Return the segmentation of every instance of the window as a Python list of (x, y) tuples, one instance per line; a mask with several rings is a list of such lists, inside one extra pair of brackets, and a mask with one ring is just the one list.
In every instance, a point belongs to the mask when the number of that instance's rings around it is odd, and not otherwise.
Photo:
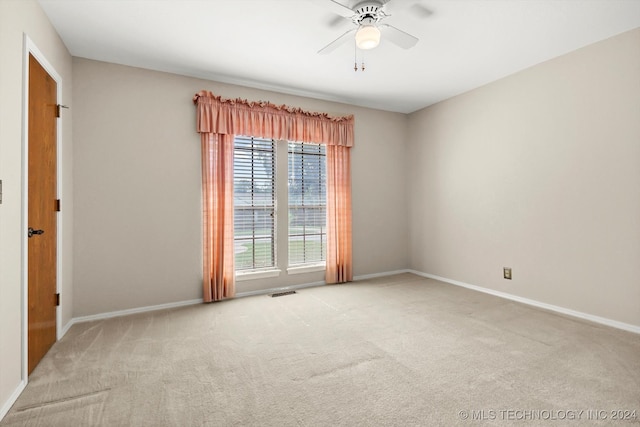
[(288, 244), (289, 266), (308, 264), (315, 264), (326, 261), (326, 155), (325, 146), (321, 144), (316, 144), (288, 142)]
[(234, 249), (236, 270), (251, 270), (274, 267), (276, 262), (275, 219), (275, 144), (273, 140), (236, 136), (234, 147)]
[[(324, 145), (282, 141), (236, 135), (234, 143), (234, 244), (235, 268), (244, 278), (274, 277), (280, 270), (289, 268), (290, 274), (324, 269), (324, 262), (326, 258), (326, 154)], [(284, 207), (288, 205), (288, 215), (281, 216), (278, 222), (277, 205)], [(278, 254), (288, 254), (288, 257), (279, 257)], [(279, 242), (278, 236), (284, 236)]]

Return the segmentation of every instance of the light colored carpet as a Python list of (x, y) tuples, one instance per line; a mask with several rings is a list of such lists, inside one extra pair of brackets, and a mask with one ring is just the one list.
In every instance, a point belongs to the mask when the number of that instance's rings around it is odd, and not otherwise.
[(31, 376), (29, 384), (0, 426), (369, 426), (572, 425), (612, 425), (613, 410), (635, 411), (635, 416), (619, 425), (640, 425), (640, 336), (630, 333), (581, 321), (410, 274), (405, 274), (348, 284), (299, 290), (297, 294), (275, 298), (258, 296), (74, 325), (63, 339), (56, 343)]

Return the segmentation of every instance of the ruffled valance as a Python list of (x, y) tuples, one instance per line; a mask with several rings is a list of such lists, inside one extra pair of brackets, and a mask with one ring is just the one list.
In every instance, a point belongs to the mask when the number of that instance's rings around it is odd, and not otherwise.
[(354, 119), (352, 115), (340, 117), (331, 116), (325, 113), (310, 112), (284, 105), (277, 105), (267, 102), (252, 102), (241, 99), (224, 99), (208, 91), (201, 91), (194, 96), (193, 100), (197, 107), (197, 131), (201, 133), (244, 135), (293, 141), (318, 143), (341, 146), (352, 147), (354, 143)]

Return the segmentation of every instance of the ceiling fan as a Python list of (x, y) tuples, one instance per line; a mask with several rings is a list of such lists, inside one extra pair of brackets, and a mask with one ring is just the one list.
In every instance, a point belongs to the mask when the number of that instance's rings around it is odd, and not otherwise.
[(333, 51), (337, 48), (355, 37), (355, 41), (358, 48), (366, 50), (377, 47), (382, 36), (391, 42), (404, 49), (408, 49), (416, 45), (419, 39), (391, 25), (380, 23), (381, 21), (389, 16), (385, 10), (386, 5), (393, 0), (384, 1), (382, 0), (365, 0), (355, 5), (353, 9), (333, 0), (316, 0), (316, 3), (321, 3), (322, 6), (329, 7), (331, 11), (351, 21), (356, 27), (349, 30), (333, 41), (318, 51), (319, 54), (327, 54)]

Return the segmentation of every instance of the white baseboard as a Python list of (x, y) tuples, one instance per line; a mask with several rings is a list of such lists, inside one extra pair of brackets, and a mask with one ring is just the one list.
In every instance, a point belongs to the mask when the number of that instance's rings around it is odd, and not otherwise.
[(458, 286), (485, 293), (529, 305), (589, 321), (638, 334), (640, 334), (640, 326), (630, 324), (566, 308), (545, 303), (490, 289), (426, 273), (414, 270), (408, 270), (408, 272), (427, 278), (433, 279)]
[(74, 319), (72, 319), (67, 322), (67, 323), (62, 329), (57, 340), (60, 340), (68, 331), (75, 322), (74, 323)]
[(406, 269), (401, 269), (403, 270), (398, 270), (372, 274), (360, 275), (354, 276), (354, 281), (364, 280), (382, 277), (411, 272), (413, 271)]
[(0, 408), (0, 422), (4, 418), (25, 388), (27, 384), (27, 382), (23, 380), (19, 384), (11, 395), (6, 402), (4, 402)]
[(265, 295), (274, 293), (300, 289), (312, 287), (323, 286), (327, 284), (323, 281), (313, 282), (305, 284), (287, 286), (285, 287), (281, 287), (265, 289), (238, 293), (236, 295), (237, 298), (252, 296), (257, 295)]
[(65, 332), (74, 324), (79, 323), (117, 317), (146, 312), (193, 305), (202, 303), (203, 299), (190, 300), (163, 304), (158, 305), (141, 307), (97, 314), (93, 315), (83, 316), (74, 318), (69, 322), (65, 328)]

